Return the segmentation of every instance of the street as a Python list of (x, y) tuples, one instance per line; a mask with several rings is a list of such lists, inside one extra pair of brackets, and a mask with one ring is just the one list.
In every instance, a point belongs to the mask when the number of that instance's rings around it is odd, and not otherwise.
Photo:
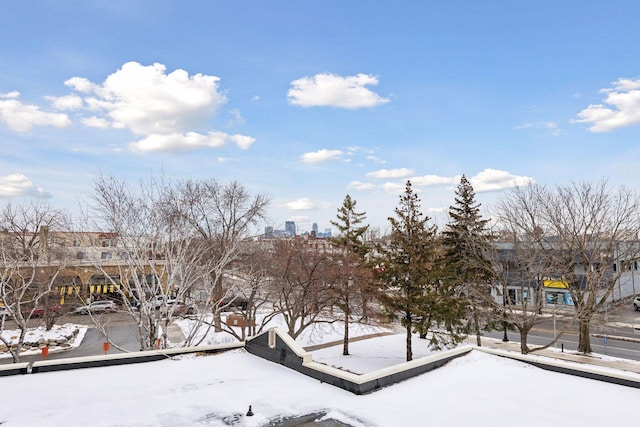
[[(86, 325), (88, 329), (80, 346), (69, 350), (57, 352), (51, 352), (47, 357), (48, 360), (76, 357), (91, 356), (104, 354), (103, 347), (103, 343), (106, 341), (104, 337), (95, 327), (89, 315), (68, 315), (60, 318), (56, 324), (72, 323), (79, 325)], [(120, 313), (107, 313), (102, 315), (107, 324), (107, 331), (111, 341), (129, 351), (137, 351), (141, 348), (137, 339), (136, 328), (128, 316)], [(29, 362), (42, 360), (42, 355), (24, 355), (19, 359), (23, 362)], [(29, 325), (36, 328), (40, 324), (40, 319), (31, 319)], [(12, 357), (0, 358), (0, 364), (12, 363)], [(110, 354), (121, 353), (121, 351), (111, 345), (108, 352)], [(5, 326), (6, 329), (11, 329), (13, 325), (9, 321)]]
[[(594, 353), (640, 361), (640, 312), (636, 311), (628, 304), (622, 304), (604, 313), (597, 313), (591, 324), (591, 344)], [(87, 315), (67, 315), (58, 320), (58, 324), (70, 323), (86, 325), (88, 329), (80, 346), (66, 351), (48, 353), (48, 359), (56, 359), (99, 355), (104, 353), (103, 344), (106, 340), (93, 325), (92, 319)], [(136, 351), (140, 349), (135, 326), (129, 317), (121, 313), (104, 313), (101, 320), (107, 324), (107, 330), (111, 341), (129, 351)], [(527, 338), (528, 346), (538, 346), (547, 344), (566, 326), (569, 312), (556, 312), (555, 321), (552, 312), (546, 310), (544, 321), (532, 329)], [(562, 336), (554, 346), (559, 350), (576, 352), (578, 344), (577, 326), (573, 324)], [(503, 330), (484, 332), (483, 336), (500, 339), (505, 335)], [(516, 329), (510, 330), (506, 332), (510, 341), (519, 342), (520, 336)], [(27, 362), (42, 360), (42, 355), (23, 355), (20, 361)], [(0, 364), (13, 363), (10, 357), (0, 358)], [(36, 327), (42, 322), (38, 319), (32, 319), (29, 326)], [(118, 349), (111, 345), (108, 354), (121, 353)], [(12, 329), (12, 324), (7, 322), (5, 329)]]
[[(590, 328), (592, 349), (594, 353), (640, 361), (640, 312), (634, 310), (630, 304), (622, 304), (605, 312), (596, 314), (593, 319)], [(559, 310), (557, 310), (554, 322), (553, 312), (546, 311), (547, 319), (532, 329), (527, 338), (528, 346), (544, 345), (548, 343), (565, 328), (568, 320), (566, 314)], [(574, 324), (561, 337), (555, 345), (557, 349), (568, 351), (577, 351), (578, 343), (577, 325)], [(516, 329), (510, 330), (506, 332), (510, 341), (520, 342), (519, 333)], [(484, 336), (501, 339), (504, 335), (504, 330), (499, 330), (485, 333)]]

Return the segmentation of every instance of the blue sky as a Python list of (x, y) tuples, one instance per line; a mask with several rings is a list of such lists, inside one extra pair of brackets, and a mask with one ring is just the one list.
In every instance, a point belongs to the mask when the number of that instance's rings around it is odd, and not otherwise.
[(423, 211), (442, 225), (461, 173), (469, 177), (487, 214), (507, 189), (532, 181), (550, 185), (607, 178), (612, 185), (639, 186), (640, 132), (640, 5), (635, 1), (393, 1), (36, 1), (3, 1), (0, 24), (0, 205), (41, 197), (55, 206), (73, 209), (87, 200), (97, 173), (124, 177), (133, 184), (159, 174), (179, 178), (211, 178), (224, 182), (237, 180), (253, 192), (271, 196), (270, 224), (281, 229), (286, 220), (295, 220), (300, 231), (310, 230), (312, 221), (321, 229), (328, 228), (346, 194), (355, 199), (371, 225), (386, 230), (407, 178), (422, 198)]

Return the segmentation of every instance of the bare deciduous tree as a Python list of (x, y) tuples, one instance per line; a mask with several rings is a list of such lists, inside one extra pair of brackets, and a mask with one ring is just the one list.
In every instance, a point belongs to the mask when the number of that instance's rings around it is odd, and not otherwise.
[(556, 273), (555, 268), (548, 264), (548, 257), (541, 253), (538, 243), (523, 236), (517, 237), (515, 233), (503, 233), (503, 240), (497, 242), (495, 250), (491, 252), (489, 258), (494, 266), (495, 276), (495, 288), (502, 304), (497, 303), (491, 312), (495, 325), (502, 323), (506, 338), (508, 326), (517, 329), (520, 337), (520, 348), (522, 354), (526, 354), (544, 349), (554, 345), (564, 332), (572, 326), (573, 321), (566, 322), (553, 339), (549, 340), (546, 344), (532, 347), (528, 344), (528, 335), (534, 327), (548, 320), (548, 316), (541, 313), (544, 305), (544, 290), (542, 278), (551, 276)]
[[(232, 317), (228, 317), (222, 324), (223, 330), (229, 333), (241, 341), (252, 335), (262, 332), (267, 323), (275, 314), (270, 306), (272, 298), (269, 272), (273, 254), (269, 243), (262, 242), (246, 242), (234, 270), (234, 277), (229, 279), (233, 280), (233, 284), (224, 286), (230, 295), (223, 303), (221, 309), (234, 310)], [(241, 318), (240, 324), (233, 324), (229, 319), (236, 319)]]
[[(190, 225), (172, 215), (172, 211), (165, 204), (166, 193), (170, 188), (166, 182), (153, 180), (141, 184), (139, 188), (131, 188), (125, 181), (112, 177), (100, 177), (96, 180), (94, 195), (94, 211), (100, 220), (100, 224), (112, 235), (115, 256), (105, 260), (97, 257), (90, 258), (95, 268), (102, 273), (114, 290), (123, 312), (135, 321), (141, 350), (156, 348), (158, 338), (162, 346), (166, 346), (168, 327), (178, 309), (185, 309), (178, 303), (191, 304), (191, 294), (205, 282), (213, 268), (207, 257), (208, 243), (192, 232)], [(108, 338), (108, 328), (100, 316), (93, 316), (98, 329)], [(192, 335), (188, 334), (185, 346), (191, 343)], [(118, 274), (112, 273), (115, 267)]]
[(537, 251), (544, 260), (543, 264), (554, 272), (554, 278), (564, 283), (571, 297), (579, 327), (579, 337), (578, 352), (591, 353), (589, 326), (592, 318), (606, 303), (623, 271), (611, 268), (617, 263), (637, 259), (640, 254), (638, 239), (640, 231), (640, 201), (636, 193), (622, 186), (612, 190), (604, 180), (597, 183), (574, 183), (554, 188), (537, 185), (519, 188), (508, 194), (500, 204), (501, 220), (518, 234), (536, 243)]
[(225, 288), (223, 282), (225, 274), (233, 272), (234, 265), (241, 255), (244, 241), (254, 236), (257, 227), (265, 217), (267, 207), (270, 201), (266, 195), (251, 195), (242, 185), (235, 181), (225, 185), (213, 179), (205, 181), (190, 180), (178, 183), (167, 192), (164, 198), (164, 203), (170, 211), (172, 217), (189, 226), (193, 234), (199, 236), (207, 245), (207, 256), (212, 264), (210, 279), (211, 286), (207, 306), (213, 312), (216, 331), (221, 331), (220, 307), (231, 291)]
[(295, 339), (307, 328), (314, 323), (325, 322), (331, 323), (335, 320), (326, 317), (326, 310), (333, 306), (335, 299), (332, 287), (338, 278), (336, 266), (332, 259), (327, 253), (307, 248), (299, 241), (283, 241), (275, 243), (273, 261), (271, 265), (270, 282), (272, 289), (274, 315), (281, 314), (284, 318), (289, 335)]
[[(13, 345), (0, 334), (0, 339), (8, 348), (15, 363), (19, 361), (29, 322), (37, 308), (49, 311), (51, 307), (42, 307), (42, 303), (50, 293), (57, 276), (65, 268), (67, 261), (63, 254), (53, 255), (51, 248), (51, 232), (55, 231), (60, 232), (68, 230), (68, 219), (65, 213), (55, 209), (43, 202), (33, 202), (22, 205), (7, 205), (0, 213), (0, 297), (8, 316), (15, 324), (19, 331), (19, 336)], [(53, 319), (56, 315), (52, 313), (48, 316)], [(4, 329), (4, 316), (1, 325)]]
[[(199, 332), (202, 327), (207, 330), (213, 326), (209, 315), (214, 314), (216, 330), (221, 330), (220, 311), (225, 308), (223, 303), (240, 292), (237, 285), (226, 286), (224, 279), (234, 276), (244, 240), (249, 237), (253, 227), (263, 216), (268, 200), (265, 196), (253, 197), (237, 182), (226, 185), (217, 184), (216, 180), (175, 182), (153, 179), (133, 189), (125, 182), (112, 177), (101, 177), (95, 182), (94, 211), (98, 213), (103, 227), (113, 234), (119, 252), (127, 255), (118, 262), (118, 279), (126, 278), (127, 282), (117, 287), (123, 309), (136, 323), (142, 349), (154, 348), (159, 337), (165, 346), (170, 322), (184, 306), (168, 302), (191, 304), (195, 298), (201, 303), (199, 312), (186, 335), (185, 345), (198, 344), (205, 336)], [(114, 284), (119, 284), (97, 258), (93, 264)], [(98, 328), (107, 334), (108, 330), (97, 322)], [(107, 262), (112, 271), (114, 262)]]

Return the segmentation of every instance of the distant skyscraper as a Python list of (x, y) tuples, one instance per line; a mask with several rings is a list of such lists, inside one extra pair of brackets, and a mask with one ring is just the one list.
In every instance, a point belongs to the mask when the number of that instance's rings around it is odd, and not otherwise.
[(273, 238), (274, 236), (274, 230), (272, 226), (269, 226), (265, 227), (265, 237), (269, 238)]
[(312, 226), (312, 231), (316, 233), (316, 235), (318, 231), (318, 227), (317, 223), (313, 223)]
[(293, 221), (286, 221), (285, 224), (285, 230), (290, 237), (295, 237), (296, 235), (296, 229), (295, 222)]

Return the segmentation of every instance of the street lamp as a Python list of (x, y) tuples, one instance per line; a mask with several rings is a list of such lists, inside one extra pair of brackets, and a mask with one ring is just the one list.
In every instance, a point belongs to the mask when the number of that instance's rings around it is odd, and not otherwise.
[(631, 265), (631, 271), (633, 295), (635, 296), (635, 282), (634, 271), (637, 267), (637, 260), (634, 260)]
[(502, 341), (504, 342), (508, 342), (509, 340), (507, 333), (506, 309), (506, 300), (507, 296), (506, 287), (507, 286), (503, 285), (503, 321), (504, 335)]
[(604, 305), (605, 309), (604, 321), (605, 323), (604, 335), (603, 339), (604, 351), (605, 355), (607, 355), (607, 325), (608, 321), (607, 304)]

